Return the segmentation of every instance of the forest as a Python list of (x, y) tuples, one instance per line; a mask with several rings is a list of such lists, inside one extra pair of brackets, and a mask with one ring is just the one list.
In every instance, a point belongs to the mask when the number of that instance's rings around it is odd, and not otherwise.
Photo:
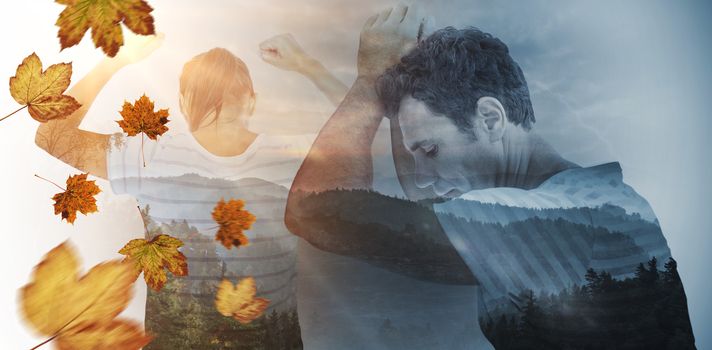
[[(230, 317), (223, 316), (215, 309), (214, 298), (217, 281), (222, 277), (235, 281), (234, 273), (226, 270), (225, 263), (202, 264), (191, 264), (191, 276), (181, 277), (168, 276), (168, 281), (161, 291), (148, 290), (146, 309), (146, 331), (154, 337), (153, 341), (143, 349), (149, 350), (178, 349), (218, 349), (281, 350), (302, 349), (301, 332), (296, 309), (284, 310), (275, 307), (269, 312), (248, 324), (243, 324)], [(160, 231), (180, 238), (186, 243), (182, 250), (190, 250), (193, 254), (205, 257), (217, 257), (215, 241), (199, 233), (197, 229), (186, 222), (174, 222), (158, 225), (150, 218), (148, 206), (141, 210), (148, 235)], [(195, 276), (215, 276), (210, 279), (195, 278)]]
[(179, 278), (169, 277), (169, 281), (160, 292), (149, 290), (145, 314), (153, 316), (146, 319), (146, 331), (155, 337), (145, 350), (202, 349), (284, 350), (302, 349), (301, 332), (296, 311), (281, 312), (273, 311), (248, 324), (242, 324), (231, 317), (224, 317), (216, 311), (213, 300), (195, 297), (189, 294), (180, 293), (185, 282)]
[(645, 265), (641, 263), (637, 268), (634, 276), (623, 280), (614, 279), (608, 272), (589, 269), (586, 275), (586, 283), (582, 286), (575, 285), (556, 294), (534, 296), (533, 292), (527, 291), (511, 296), (510, 306), (492, 311), (489, 315), (480, 319), (480, 328), (497, 350), (541, 349), (546, 350), (648, 349), (673, 350), (695, 349), (695, 343), (687, 310), (687, 302), (675, 260), (671, 258), (659, 269), (657, 260), (653, 258)]

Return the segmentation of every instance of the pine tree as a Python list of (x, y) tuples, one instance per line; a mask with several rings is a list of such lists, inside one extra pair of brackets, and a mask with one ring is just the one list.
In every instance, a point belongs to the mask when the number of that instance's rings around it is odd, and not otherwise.
[(677, 262), (671, 256), (668, 261), (664, 265), (663, 277), (662, 279), (664, 283), (671, 285), (676, 285), (680, 283), (680, 278), (679, 274), (677, 270)]
[(534, 346), (543, 342), (545, 335), (544, 322), (545, 316), (543, 311), (537, 302), (537, 299), (534, 295), (533, 291), (529, 290), (525, 295), (524, 299), (525, 303), (521, 308), (520, 314), (519, 331), (520, 332), (523, 345), (530, 346)]
[(635, 278), (638, 280), (645, 280), (647, 275), (648, 270), (646, 269), (644, 264), (643, 263), (639, 263), (639, 264), (636, 268), (635, 274)]
[(649, 279), (651, 284), (652, 283), (657, 283), (659, 279), (659, 272), (657, 266), (657, 261), (656, 257), (653, 257), (648, 263)]
[(591, 296), (598, 294), (600, 286), (600, 282), (601, 280), (598, 274), (593, 268), (589, 268), (585, 275), (585, 279), (587, 283), (584, 288), (586, 289)]

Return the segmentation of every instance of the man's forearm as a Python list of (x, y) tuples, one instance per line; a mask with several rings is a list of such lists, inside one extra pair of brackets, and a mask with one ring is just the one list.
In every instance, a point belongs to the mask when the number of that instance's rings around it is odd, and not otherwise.
[(442, 229), (434, 212), (423, 204), (394, 197), (390, 197), (371, 191), (350, 191), (335, 190), (305, 195), (300, 203), (300, 219), (290, 223), (290, 229), (315, 247), (332, 253), (356, 258), (394, 272), (430, 282), (453, 284), (474, 284), (475, 280), (467, 266)]
[(358, 78), (340, 105), (322, 129), (319, 134), (295, 178), (292, 191), (317, 192), (337, 188), (370, 189), (372, 185), (372, 169), (371, 146), (383, 114), (374, 89), (374, 79), (364, 78)]
[[(371, 146), (377, 130), (383, 118), (383, 109), (378, 99), (375, 87), (378, 76), (394, 64), (417, 44), (417, 38), (423, 22), (419, 7), (400, 5), (371, 17), (365, 22), (360, 35), (357, 62), (358, 77), (346, 96), (332, 116), (323, 127), (301, 167), (292, 186), (291, 193), (299, 192), (310, 193), (339, 188), (346, 189), (371, 189), (373, 180)], [(287, 209), (294, 206), (294, 196), (290, 195)]]

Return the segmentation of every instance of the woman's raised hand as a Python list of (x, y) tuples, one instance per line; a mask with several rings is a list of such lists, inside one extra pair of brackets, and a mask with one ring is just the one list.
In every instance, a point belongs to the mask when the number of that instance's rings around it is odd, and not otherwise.
[(259, 48), (261, 58), (266, 62), (282, 69), (304, 73), (305, 70), (309, 69), (314, 62), (314, 59), (306, 53), (291, 34), (282, 34), (270, 38), (260, 43)]
[(125, 33), (124, 40), (125, 42), (114, 59), (116, 61), (126, 65), (138, 62), (144, 59), (161, 46), (164, 40), (165, 36), (162, 32), (155, 35), (138, 35), (131, 33)]

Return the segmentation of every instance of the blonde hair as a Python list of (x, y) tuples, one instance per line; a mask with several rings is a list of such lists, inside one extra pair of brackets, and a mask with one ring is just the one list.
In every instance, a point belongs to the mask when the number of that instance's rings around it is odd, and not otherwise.
[(198, 55), (193, 58), (184, 65), (180, 79), (180, 93), (183, 98), (182, 108), (191, 131), (195, 131), (210, 113), (215, 111), (215, 121), (218, 118), (224, 101), (224, 97), (230, 95), (241, 101), (247, 101), (254, 96), (252, 81), (247, 67), (243, 61), (229, 51), (223, 48), (215, 48)]

